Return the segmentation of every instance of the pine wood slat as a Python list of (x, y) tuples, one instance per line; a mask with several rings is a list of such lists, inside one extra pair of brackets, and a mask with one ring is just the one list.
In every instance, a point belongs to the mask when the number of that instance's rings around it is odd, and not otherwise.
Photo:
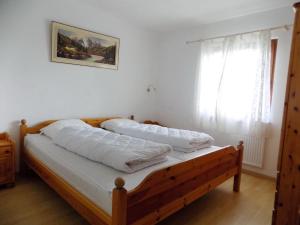
[[(152, 175), (156, 177), (156, 179), (151, 179), (151, 186), (149, 182), (147, 182), (143, 189), (138, 189), (134, 192), (130, 192), (128, 195), (129, 206), (136, 204), (141, 201), (154, 195), (164, 191), (170, 189), (171, 186), (175, 186), (187, 181), (188, 180), (193, 179), (200, 174), (204, 174), (209, 172), (209, 170), (213, 169), (220, 165), (221, 163), (225, 163), (232, 162), (236, 164), (238, 159), (238, 152), (236, 152), (214, 160), (210, 160), (204, 163), (198, 165), (193, 161), (194, 163), (189, 167), (185, 170), (176, 171), (177, 165), (174, 166), (171, 171), (169, 167), (163, 170), (158, 173)], [(178, 165), (179, 169), (183, 165)]]
[[(155, 191), (157, 189), (162, 191), (153, 195), (148, 195), (140, 201), (133, 200), (135, 203), (131, 203), (132, 199), (128, 196), (128, 224), (131, 224), (137, 220), (171, 202), (175, 199), (181, 198), (196, 189), (219, 176), (226, 174), (227, 171), (234, 170), (236, 175), (238, 169), (237, 164), (236, 158), (233, 159), (218, 165), (206, 171), (200, 171), (188, 180), (185, 180), (183, 175), (180, 177), (175, 177), (176, 182), (170, 182), (168, 188), (161, 189), (160, 185), (156, 185), (149, 189), (149, 192)], [(206, 192), (209, 192), (214, 186), (210, 183), (208, 188)], [(187, 174), (191, 172), (192, 171), (187, 171)], [(168, 191), (172, 188), (172, 192)], [(183, 202), (183, 206), (187, 203)]]

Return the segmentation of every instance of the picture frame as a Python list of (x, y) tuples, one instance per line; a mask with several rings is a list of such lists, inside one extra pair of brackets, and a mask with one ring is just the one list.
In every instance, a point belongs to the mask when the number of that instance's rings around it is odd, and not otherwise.
[(120, 39), (118, 38), (94, 32), (76, 27), (53, 21), (51, 25), (52, 27), (52, 44), (51, 61), (53, 62), (73, 64), (77, 65), (97, 67), (117, 70), (119, 62), (119, 55)]

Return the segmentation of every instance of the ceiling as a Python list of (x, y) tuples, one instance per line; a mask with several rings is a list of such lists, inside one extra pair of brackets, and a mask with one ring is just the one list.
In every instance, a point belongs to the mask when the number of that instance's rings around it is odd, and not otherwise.
[(96, 4), (103, 9), (107, 10), (124, 18), (153, 30), (161, 31), (185, 27), (193, 27), (205, 24), (212, 23), (232, 18), (251, 14), (288, 6), (291, 7), (295, 0), (92, 0), (94, 4)]

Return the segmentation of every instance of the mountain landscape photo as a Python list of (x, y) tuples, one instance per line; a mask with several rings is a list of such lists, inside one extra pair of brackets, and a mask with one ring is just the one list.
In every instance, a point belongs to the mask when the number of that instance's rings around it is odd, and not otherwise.
[(116, 65), (116, 44), (115, 42), (97, 38), (90, 35), (84, 35), (62, 29), (59, 29), (57, 33), (57, 57), (66, 58), (75, 60), (79, 60), (92, 62), (105, 64)]

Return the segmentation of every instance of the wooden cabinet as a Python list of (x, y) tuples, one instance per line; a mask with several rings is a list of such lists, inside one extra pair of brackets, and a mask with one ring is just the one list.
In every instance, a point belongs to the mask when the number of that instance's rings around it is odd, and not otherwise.
[(14, 184), (15, 180), (15, 146), (14, 142), (10, 140), (9, 136), (5, 133), (1, 133), (3, 134), (0, 134), (0, 185), (7, 184)]
[(296, 3), (294, 6), (296, 11), (293, 36), (289, 73), (287, 85), (284, 115), (282, 128), (280, 152), (278, 166), (278, 172), (276, 190), (273, 217), (273, 225), (300, 225), (300, 3)]

